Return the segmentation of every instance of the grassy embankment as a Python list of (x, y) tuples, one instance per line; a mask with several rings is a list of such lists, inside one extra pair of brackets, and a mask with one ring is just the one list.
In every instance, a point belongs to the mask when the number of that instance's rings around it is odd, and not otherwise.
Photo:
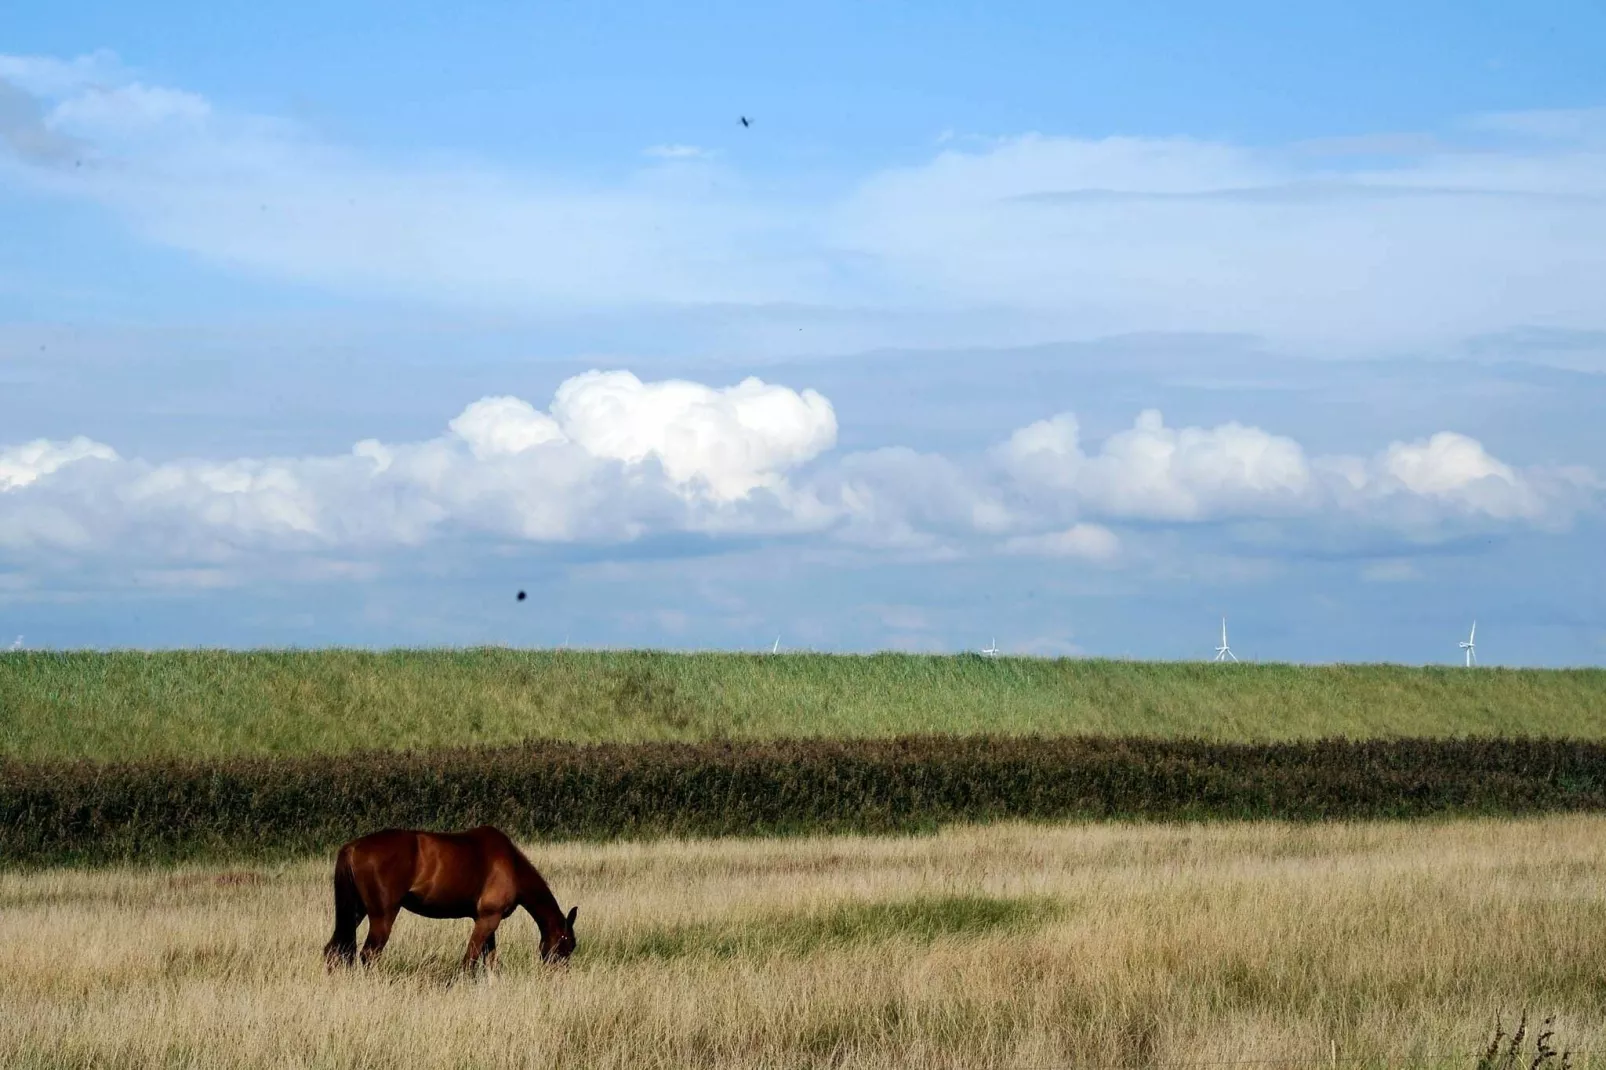
[(505, 924), (496, 981), (452, 979), (468, 925), (404, 916), (375, 971), (326, 976), (318, 953), (330, 927), (328, 860), (240, 870), (0, 872), (0, 1064), (19, 1070), (62, 1067), (352, 1068), (565, 1067), (933, 1067), (1166, 1066), (1199, 1061), (1257, 1066), (1473, 1066), (1499, 1013), (1509, 1029), (1520, 1009), (1557, 1014), (1557, 1045), (1573, 1047), (1580, 1070), (1606, 1062), (1606, 898), (1606, 817), (1410, 824), (1126, 826), (952, 828), (933, 837), (709, 841), (532, 847), (564, 906), (579, 904), (580, 950), (568, 971), (551, 973), (533, 962), (534, 926), (521, 914)]
[(296, 652), (0, 653), (0, 756), (28, 761), (59, 758), (128, 759), (330, 754), (370, 748), (420, 749), (541, 739), (624, 742), (673, 740), (883, 737), (914, 733), (1083, 734), (1260, 741), (1333, 737), (1516, 735), (1606, 739), (1606, 670), (1466, 670), (1452, 667), (1236, 665), (893, 655), (857, 656), (518, 651), (495, 649), (379, 652), (332, 650)]

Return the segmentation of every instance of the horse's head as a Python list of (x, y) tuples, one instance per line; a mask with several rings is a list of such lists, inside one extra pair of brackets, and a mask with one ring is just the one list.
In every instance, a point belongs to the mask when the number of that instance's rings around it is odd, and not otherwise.
[(545, 962), (560, 965), (566, 963), (575, 950), (577, 945), (574, 929), (574, 924), (578, 908), (573, 906), (559, 925), (553, 927), (542, 934), (541, 956)]

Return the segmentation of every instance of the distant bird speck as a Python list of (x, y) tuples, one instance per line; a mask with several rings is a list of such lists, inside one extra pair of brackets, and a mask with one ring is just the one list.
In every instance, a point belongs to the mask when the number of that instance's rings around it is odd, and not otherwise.
[(517, 592), (516, 599), (518, 601), (525, 601), (527, 596), (525, 590), (520, 590)]
[(740, 117), (740, 121), (744, 128), (750, 127), (752, 125), (750, 120), (745, 115)]

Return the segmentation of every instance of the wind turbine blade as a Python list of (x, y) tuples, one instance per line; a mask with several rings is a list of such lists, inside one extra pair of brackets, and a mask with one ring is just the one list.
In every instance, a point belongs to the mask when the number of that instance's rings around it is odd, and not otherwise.
[(1469, 637), (1469, 643), (1475, 642), (1476, 622), (1474, 619)]

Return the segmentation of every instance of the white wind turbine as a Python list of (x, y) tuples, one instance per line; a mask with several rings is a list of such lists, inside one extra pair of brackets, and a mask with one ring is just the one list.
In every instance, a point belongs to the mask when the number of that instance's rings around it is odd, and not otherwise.
[(778, 634), (772, 647), (771, 655), (778, 654), (780, 635)]
[(993, 638), (988, 647), (982, 649), (980, 652), (982, 656), (990, 658), (997, 658), (1000, 652), (996, 645), (996, 639)]
[(1219, 662), (1224, 661), (1228, 658), (1235, 662), (1239, 661), (1228, 645), (1226, 620), (1223, 616), (1222, 625), (1221, 645), (1217, 646), (1214, 661)]
[(19, 651), (23, 648), (24, 640), (24, 636), (19, 634), (11, 645), (10, 650), (14, 652)]
[(1459, 648), (1465, 651), (1465, 666), (1469, 668), (1476, 665), (1475, 642), (1476, 621), (1474, 619), (1469, 636), (1469, 640), (1459, 642)]

